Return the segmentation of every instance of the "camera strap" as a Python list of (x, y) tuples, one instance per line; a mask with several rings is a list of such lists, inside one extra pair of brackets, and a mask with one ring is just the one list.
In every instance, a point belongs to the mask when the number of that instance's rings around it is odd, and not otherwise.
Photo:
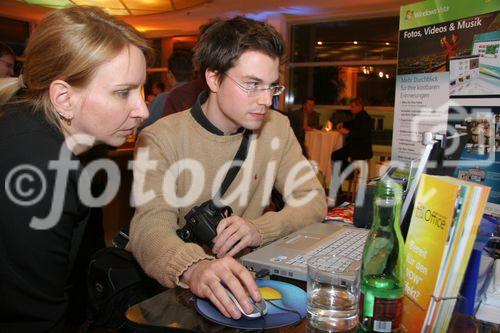
[(231, 184), (238, 173), (243, 163), (247, 156), (248, 150), (248, 144), (251, 131), (245, 128), (243, 135), (241, 143), (231, 165), (228, 170), (223, 181), (219, 190), (214, 197), (217, 202), (225, 193)]
[[(249, 130), (245, 129), (242, 136), (242, 140), (231, 165), (228, 170), (218, 192), (216, 193), (214, 201), (219, 202), (220, 198), (224, 195), (238, 173), (243, 163), (247, 156), (248, 150), (248, 146), (249, 138), (252, 132)], [(129, 240), (129, 233), (130, 223), (127, 223), (120, 231), (118, 235), (114, 238), (112, 242), (114, 247), (125, 248)]]

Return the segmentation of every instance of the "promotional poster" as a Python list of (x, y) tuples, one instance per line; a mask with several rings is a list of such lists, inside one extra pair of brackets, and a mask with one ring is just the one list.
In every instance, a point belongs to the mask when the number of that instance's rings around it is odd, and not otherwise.
[(458, 135), (467, 135), (467, 143), (449, 148), (445, 154), (454, 155), (449, 149), (459, 149), (458, 160), (445, 161), (447, 168), (453, 168), (453, 176), (459, 178), (480, 183), (491, 187), (487, 212), (496, 215), (500, 214), (500, 169), (498, 159), (500, 151), (499, 143), (500, 137), (499, 120), (500, 90), (500, 27), (499, 2), (490, 0), (429, 0), (401, 7), (398, 62), (398, 71), (396, 86), (392, 160), (400, 161), (409, 163), (420, 158), (424, 148), (422, 144), (422, 133), (426, 131), (451, 137)]

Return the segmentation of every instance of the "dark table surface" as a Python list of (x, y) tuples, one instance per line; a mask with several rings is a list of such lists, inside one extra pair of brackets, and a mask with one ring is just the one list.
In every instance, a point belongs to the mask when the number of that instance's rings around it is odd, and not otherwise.
[[(175, 329), (199, 332), (251, 332), (248, 330), (240, 330), (227, 327), (212, 322), (199, 315), (194, 306), (194, 296), (190, 291), (182, 288), (173, 288), (165, 291), (140, 303), (130, 307), (126, 313), (127, 320), (135, 327), (151, 329), (152, 327), (156, 331), (171, 331)], [(286, 332), (290, 333), (299, 332), (306, 332), (307, 320), (303, 319), (297, 324), (276, 329), (270, 330), (266, 330), (266, 332)], [(251, 330), (253, 332), (260, 330)]]
[[(179, 287), (164, 291), (155, 296), (148, 299), (129, 308), (126, 313), (126, 318), (133, 327), (142, 328), (149, 332), (169, 332), (177, 330), (181, 331), (204, 332), (212, 333), (219, 332), (229, 333), (244, 332), (256, 332), (259, 330), (240, 330), (226, 327), (212, 322), (202, 317), (196, 310), (194, 306), (194, 296), (190, 291)], [(487, 329), (472, 318), (456, 313), (455, 313), (449, 328), (447, 332), (498, 332), (498, 330)], [(313, 328), (308, 326), (307, 318), (305, 318), (297, 324), (276, 329), (270, 330), (266, 330), (266, 332), (281, 332), (292, 333), (319, 332)], [(305, 289), (305, 283), (298, 281), (290, 281), (287, 279), (279, 279), (285, 280)]]

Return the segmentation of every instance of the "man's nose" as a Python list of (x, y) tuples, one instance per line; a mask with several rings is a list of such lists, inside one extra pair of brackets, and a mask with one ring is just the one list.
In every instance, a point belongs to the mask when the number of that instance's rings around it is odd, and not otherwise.
[(272, 105), (273, 94), (272, 94), (271, 90), (264, 90), (259, 97), (258, 102), (258, 104), (262, 105), (266, 105), (268, 107)]

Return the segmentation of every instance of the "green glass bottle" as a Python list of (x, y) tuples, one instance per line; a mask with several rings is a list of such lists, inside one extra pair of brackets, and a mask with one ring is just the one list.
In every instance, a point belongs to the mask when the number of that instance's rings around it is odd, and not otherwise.
[(405, 269), (404, 244), (399, 225), (399, 219), (402, 200), (402, 188), (398, 183), (391, 181), (380, 181), (376, 186), (374, 202), (374, 220), (364, 249), (361, 269), (360, 308), (359, 312), (361, 329), (366, 332), (399, 332), (400, 328), (403, 302)]

